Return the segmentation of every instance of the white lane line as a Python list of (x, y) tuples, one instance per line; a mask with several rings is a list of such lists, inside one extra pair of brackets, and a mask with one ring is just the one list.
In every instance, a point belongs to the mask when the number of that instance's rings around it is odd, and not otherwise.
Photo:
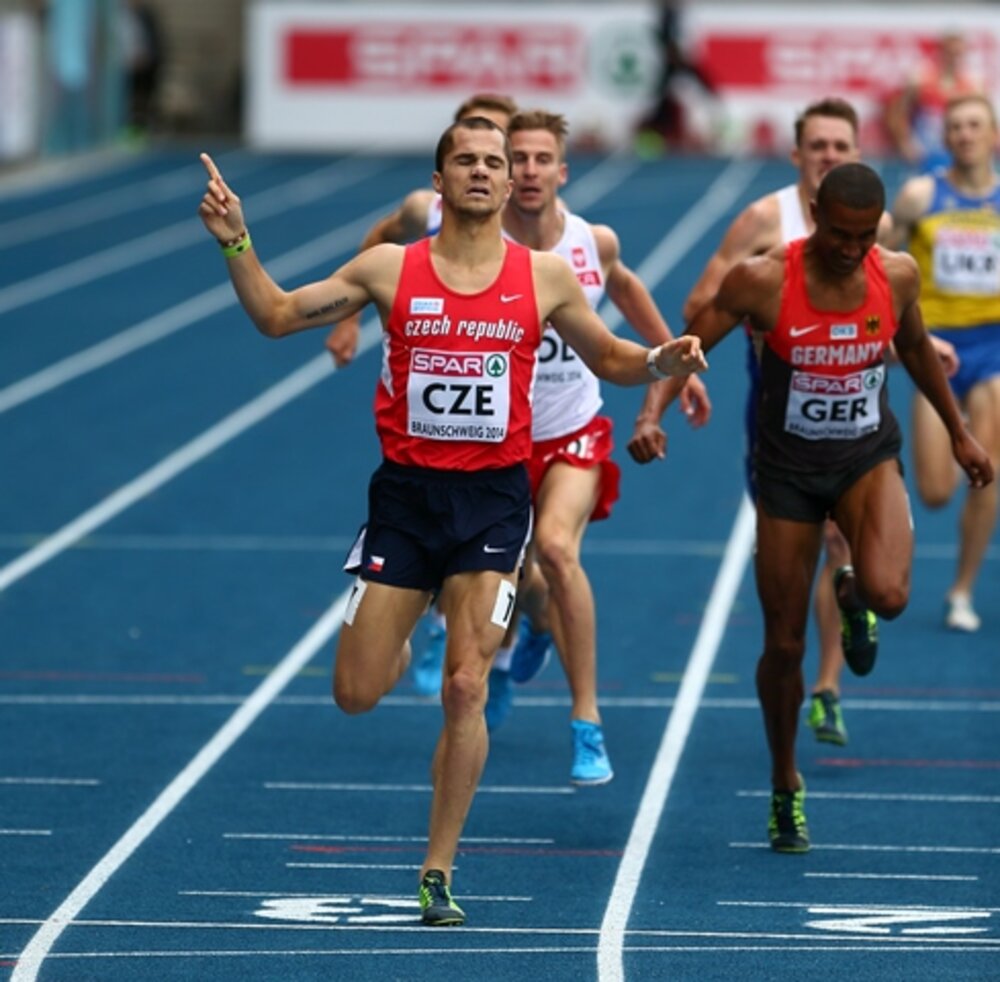
[(418, 872), (421, 867), (421, 863), (397, 864), (384, 863), (378, 864), (373, 863), (345, 862), (286, 862), (286, 868), (305, 869), (322, 869), (386, 871), (399, 871)]
[[(135, 266), (205, 240), (206, 232), (193, 213), (190, 218), (156, 230), (147, 234), (9, 285), (0, 289), (0, 315)], [(254, 196), (244, 205), (255, 221), (286, 213), (286, 209), (299, 207), (332, 194), (336, 191), (368, 179), (389, 166), (389, 162), (348, 160), (338, 162)]]
[(745, 495), (741, 502), (725, 556), (712, 590), (701, 626), (642, 798), (602, 921), (598, 954), (598, 977), (601, 982), (620, 982), (625, 978), (622, 954), (626, 927), (646, 860), (659, 824), (672, 782), (733, 604), (750, 557), (754, 536), (754, 512)]
[[(88, 694), (43, 695), (37, 694), (9, 695), (0, 693), (0, 705), (88, 706), (95, 705), (118, 706), (139, 706), (150, 705), (179, 707), (233, 705), (242, 701), (244, 694), (184, 695), (132, 695), (92, 693)], [(955, 703), (925, 704), (908, 701), (907, 705), (885, 707), (917, 713), (937, 712), (980, 713), (993, 713), (1000, 710), (1000, 703)], [(659, 711), (673, 707), (677, 701), (674, 697), (602, 697), (602, 706), (611, 709), (646, 709)], [(520, 709), (541, 709), (564, 708), (572, 704), (568, 696), (535, 697), (517, 695), (514, 704)], [(716, 709), (759, 711), (759, 703), (753, 699), (722, 699), (705, 697), (700, 704), (701, 710)], [(379, 705), (399, 707), (423, 707), (439, 711), (439, 702), (417, 695), (390, 695), (383, 698)], [(285, 707), (318, 707), (325, 710), (329, 704), (327, 696), (286, 696), (276, 700), (275, 705)], [(955, 796), (956, 803), (985, 804), (998, 804), (998, 796)], [(821, 792), (810, 790), (809, 797), (851, 798), (852, 794), (844, 792)], [(769, 792), (754, 791), (746, 794), (760, 797), (769, 797)], [(876, 800), (883, 796), (872, 794)]]
[[(642, 873), (693, 719), (706, 685), (708, 677), (733, 602), (749, 559), (754, 535), (753, 509), (743, 496), (712, 593), (649, 778), (628, 841), (602, 921), (597, 957), (598, 982), (624, 982), (624, 969), (622, 953), (626, 927)], [(662, 280), (678, 261), (733, 207), (760, 169), (761, 164), (739, 161), (730, 164), (635, 271), (647, 285)], [(600, 313), (613, 331), (624, 321), (620, 312), (606, 304)]]
[[(0, 414), (85, 374), (91, 372), (225, 309), (236, 306), (237, 299), (231, 284), (228, 280), (95, 344), (0, 389)], [(386, 213), (384, 204), (349, 223), (293, 249), (269, 262), (269, 271), (278, 280), (291, 278), (325, 263), (330, 259), (356, 247), (360, 238), (373, 222)]]
[(612, 155), (604, 159), (581, 178), (573, 179), (564, 196), (566, 202), (576, 213), (581, 213), (627, 180), (630, 175), (639, 167), (641, 162), (632, 155)]
[(42, 836), (52, 836), (52, 830), (28, 829), (0, 828), (0, 836), (23, 836), (27, 837)]
[(33, 785), (56, 786), (98, 786), (101, 782), (95, 779), (81, 779), (46, 777), (32, 777), (0, 776), (0, 785)]
[[(384, 957), (433, 958), (437, 960), (447, 957), (463, 959), (489, 954), (503, 956), (589, 954), (595, 950), (592, 945), (475, 946), (466, 947), (450, 945), (443, 947), (422, 945), (418, 947), (323, 949), (183, 949), (120, 951), (69, 951), (50, 955), (52, 961), (144, 959), (188, 960), (198, 958), (212, 959), (231, 958), (272, 958), (279, 961), (297, 958), (343, 958), (363, 956), (374, 959)], [(706, 953), (711, 956), (721, 951), (738, 953), (797, 952), (803, 953), (884, 952), (887, 944), (892, 944), (893, 953), (989, 953), (995, 948), (978, 946), (978, 940), (953, 943), (932, 942), (924, 943), (914, 939), (859, 938), (845, 944), (841, 940), (822, 942), (811, 939), (807, 943), (787, 944), (744, 944), (709, 942), (705, 944), (637, 945), (626, 948), (632, 954)], [(392, 931), (424, 931), (428, 929), (396, 924)], [(475, 929), (465, 926), (460, 932), (464, 935), (475, 933)], [(540, 934), (573, 933), (554, 929), (549, 932), (533, 932)], [(365, 925), (351, 925), (351, 930), (363, 930)], [(13, 959), (15, 955), (5, 955), (4, 960)], [(386, 928), (372, 928), (384, 933)]]
[[(268, 790), (319, 791), (379, 793), (432, 793), (433, 787), (429, 784), (350, 783), (324, 782), (265, 782), (263, 786)], [(571, 786), (503, 786), (482, 784), (477, 787), (477, 793), (490, 794), (563, 795), (572, 795), (578, 792)]]
[[(810, 789), (807, 796), (811, 799), (923, 803), (966, 804), (1000, 804), (1000, 795), (955, 794), (891, 793), (857, 792), (818, 792)], [(742, 790), (736, 792), (738, 797), (770, 798), (772, 792), (761, 790)]]
[(835, 879), (884, 880), (942, 881), (975, 882), (979, 881), (980, 877), (975, 875), (906, 874), (887, 874), (856, 872), (805, 872), (804, 877), (809, 878)]
[[(241, 922), (176, 920), (80, 919), (74, 923), (79, 928), (107, 928), (253, 932), (315, 932), (328, 933), (361, 931), (383, 933), (385, 926), (359, 923), (252, 921)], [(801, 941), (815, 944), (820, 943), (815, 934), (786, 931), (751, 931), (676, 929), (629, 930), (628, 937), (634, 941), (674, 938), (737, 940)], [(881, 935), (876, 938), (867, 933), (851, 932), (838, 937), (838, 941), (874, 943), (878, 947), (910, 945), (916, 950), (939, 949), (951, 951), (966, 945), (972, 950), (1000, 949), (1000, 938), (932, 937)], [(522, 938), (566, 935), (571, 937), (588, 938), (598, 933), (593, 927), (478, 927), (465, 925), (460, 934), (518, 936)], [(991, 912), (989, 908), (936, 908), (890, 907), (886, 904), (886, 911), (908, 910), (932, 913), (939, 911), (979, 914)], [(787, 905), (842, 912), (851, 912), (860, 908), (826, 904), (810, 905)], [(426, 934), (427, 929), (416, 922), (412, 924), (393, 924), (391, 930)], [(37, 920), (18, 918), (0, 918), (0, 925), (37, 924)], [(368, 956), (375, 950), (363, 946), (353, 949), (356, 954)], [(487, 897), (483, 900), (520, 901), (524, 898)], [(652, 946), (632, 945), (631, 951), (655, 950)], [(401, 904), (415, 905), (416, 901), (410, 898), (397, 898)], [(864, 911), (880, 909), (879, 905), (865, 906)], [(254, 949), (245, 949), (247, 954), (257, 954)], [(52, 953), (51, 958), (58, 958), (60, 953)], [(453, 950), (449, 942), (446, 950)], [(456, 935), (448, 933), (449, 940)]]
[(71, 545), (177, 476), (318, 383), (333, 371), (333, 363), (328, 353), (324, 352), (248, 403), (179, 449), (20, 556), (0, 569), (0, 592), (64, 551)]
[(343, 592), (211, 739), (157, 797), (138, 820), (130, 827), (38, 929), (18, 958), (10, 982), (34, 982), (43, 962), (60, 936), (112, 876), (173, 811), (208, 772), (250, 727), (260, 715), (341, 626), (350, 592), (350, 588)]
[[(1000, 855), (1000, 847), (986, 847), (939, 845), (867, 844), (856, 844), (812, 843), (810, 851), (827, 851), (930, 854), (949, 855)], [(769, 843), (753, 842), (729, 842), (730, 848), (745, 849), (770, 849)]]
[[(427, 838), (426, 834), (414, 836), (309, 834), (295, 833), (231, 833), (223, 833), (223, 839), (244, 840), (314, 841), (359, 842), (382, 842), (426, 844)], [(460, 846), (478, 844), (505, 845), (552, 845), (556, 840), (549, 838), (488, 837), (470, 837), (462, 836)]]
[[(107, 220), (111, 217), (146, 208), (149, 204), (162, 203), (184, 195), (202, 193), (205, 182), (205, 169), (199, 162), (126, 184), (87, 198), (58, 205), (0, 224), (0, 249), (48, 237), (55, 238), (70, 229)], [(263, 164), (262, 160), (240, 151), (221, 155), (217, 160), (221, 170), (229, 177), (241, 177)]]

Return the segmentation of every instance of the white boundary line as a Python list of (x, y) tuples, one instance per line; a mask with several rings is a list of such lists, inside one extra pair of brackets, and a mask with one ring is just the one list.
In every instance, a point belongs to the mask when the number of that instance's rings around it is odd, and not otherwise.
[[(747, 497), (743, 495), (715, 584), (656, 757), (626, 847), (602, 921), (597, 956), (598, 982), (624, 982), (623, 947), (626, 927), (642, 873), (695, 713), (700, 703), (723, 631), (750, 557), (754, 539), (754, 512)], [(729, 165), (636, 271), (644, 282), (661, 279), (686, 252), (734, 205), (761, 167), (759, 162), (737, 161)], [(613, 311), (606, 318), (610, 328), (615, 329), (622, 319)]]
[(350, 594), (347, 588), (214, 736), (160, 794), (138, 820), (134, 823), (41, 926), (20, 955), (11, 977), (11, 982), (34, 982), (42, 963), (59, 937), (108, 880), (171, 813), (214, 765), (223, 756), (340, 627)]
[(743, 495), (726, 552), (707, 605), (705, 615), (645, 789), (616, 877), (601, 926), (597, 957), (599, 982), (620, 982), (624, 980), (623, 950), (626, 927), (646, 860), (664, 808), (669, 791), (733, 604), (751, 554), (754, 538), (754, 509)]
[[(0, 288), (0, 315), (73, 288), (176, 251), (204, 240), (205, 231), (193, 216), (138, 237)], [(255, 195), (244, 206), (256, 221), (283, 214), (287, 209), (305, 205), (351, 185), (364, 182), (389, 165), (375, 161), (358, 161), (348, 158), (299, 177)]]

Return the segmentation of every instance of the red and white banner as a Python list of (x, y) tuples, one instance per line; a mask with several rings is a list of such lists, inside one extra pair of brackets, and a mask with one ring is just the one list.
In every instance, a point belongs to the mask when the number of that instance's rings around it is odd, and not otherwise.
[(934, 51), (943, 33), (962, 33), (967, 46), (966, 68), (995, 100), (1000, 93), (1000, 12), (984, 6), (940, 5), (758, 5), (730, 8), (701, 2), (685, 7), (685, 48), (716, 84), (729, 126), (729, 149), (786, 150), (792, 146), (794, 118), (807, 104), (830, 95), (849, 99), (862, 117), (862, 144), (870, 154), (887, 148), (883, 118), (887, 101)]
[(628, 139), (636, 121), (650, 104), (660, 73), (655, 4), (628, 2), (600, 5), (494, 3), (478, 5), (284, 2), (260, 0), (249, 9), (246, 65), (250, 66), (246, 126), (249, 141), (260, 147), (369, 148), (422, 151), (433, 147), (458, 105), (473, 93), (486, 91), (508, 94), (524, 107), (542, 107), (568, 115), (575, 138), (587, 133), (612, 146)]
[[(478, 90), (511, 94), (523, 107), (544, 107), (568, 115), (572, 139), (591, 134), (600, 145), (627, 145), (637, 122), (652, 106), (661, 71), (658, 35), (659, 3), (632, 0), (610, 3), (381, 3), (376, 0), (324, 4), (302, 0), (257, 0), (249, 9), (246, 63), (248, 67), (247, 136), (257, 147), (426, 151), (432, 147), (459, 103)], [(947, 31), (961, 32), (968, 41), (968, 67), (996, 100), (1000, 95), (1000, 10), (989, 5), (744, 3), (716, 3), (700, 0), (682, 7), (683, 48), (716, 83), (716, 99), (689, 82), (681, 98), (703, 145), (731, 152), (746, 150), (785, 152), (792, 144), (794, 118), (808, 103), (833, 94), (850, 99), (861, 115), (863, 146), (873, 154), (887, 146), (882, 119), (886, 102)]]

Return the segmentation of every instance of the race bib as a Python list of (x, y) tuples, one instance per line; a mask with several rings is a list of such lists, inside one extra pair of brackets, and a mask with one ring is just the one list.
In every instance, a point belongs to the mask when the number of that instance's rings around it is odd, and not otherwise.
[(935, 235), (933, 253), (933, 278), (937, 287), (943, 291), (962, 294), (995, 295), (1000, 293), (1000, 232), (988, 229), (965, 229), (943, 228)]
[(510, 358), (507, 352), (462, 352), (414, 349), (411, 354), (408, 388), (408, 435), (434, 440), (500, 443), (507, 437), (510, 408)]
[(848, 440), (859, 438), (876, 430), (880, 424), (880, 395), (885, 379), (885, 365), (877, 365), (856, 373), (840, 377), (821, 376), (797, 371), (792, 372), (786, 409), (785, 428), (786, 432), (811, 440), (834, 439)]

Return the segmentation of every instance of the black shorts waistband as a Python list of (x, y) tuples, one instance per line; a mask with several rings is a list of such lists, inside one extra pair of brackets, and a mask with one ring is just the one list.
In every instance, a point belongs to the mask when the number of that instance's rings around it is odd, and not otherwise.
[(377, 471), (391, 476), (404, 479), (414, 479), (429, 483), (445, 484), (455, 486), (484, 483), (490, 485), (501, 483), (509, 478), (515, 478), (519, 475), (527, 475), (527, 463), (519, 463), (500, 468), (494, 468), (471, 470), (449, 470), (400, 464), (384, 458)]

